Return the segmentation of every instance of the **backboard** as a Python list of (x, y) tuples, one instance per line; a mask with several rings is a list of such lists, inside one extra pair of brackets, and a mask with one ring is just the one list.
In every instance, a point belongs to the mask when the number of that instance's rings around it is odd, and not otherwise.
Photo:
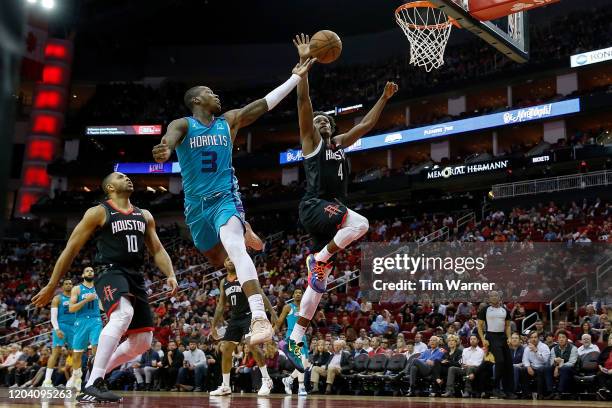
[(528, 61), (529, 57), (529, 26), (527, 12), (521, 11), (496, 20), (484, 21), (479, 20), (469, 13), (468, 0), (429, 0), (449, 16), (455, 19), (461, 27), (468, 30), (481, 38), (504, 54), (509, 58), (520, 63), (524, 63)]

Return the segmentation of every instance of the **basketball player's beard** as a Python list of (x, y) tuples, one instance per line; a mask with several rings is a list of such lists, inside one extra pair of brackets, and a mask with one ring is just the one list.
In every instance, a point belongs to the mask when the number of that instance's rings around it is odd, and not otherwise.
[(85, 277), (83, 278), (86, 282), (90, 283), (94, 281), (94, 277)]

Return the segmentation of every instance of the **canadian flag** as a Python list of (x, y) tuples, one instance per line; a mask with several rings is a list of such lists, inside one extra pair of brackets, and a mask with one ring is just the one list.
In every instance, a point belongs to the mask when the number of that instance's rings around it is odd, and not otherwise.
[(29, 25), (28, 24), (25, 34), (25, 44), (24, 53), (23, 57), (35, 61), (40, 62), (44, 62), (44, 48), (47, 41), (48, 34), (46, 30)]

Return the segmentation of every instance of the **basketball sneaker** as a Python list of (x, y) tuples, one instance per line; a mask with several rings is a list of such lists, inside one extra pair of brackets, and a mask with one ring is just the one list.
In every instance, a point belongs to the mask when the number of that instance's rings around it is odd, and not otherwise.
[(260, 390), (258, 391), (258, 395), (261, 396), (266, 396), (270, 394), (273, 387), (273, 381), (269, 378), (262, 378), (262, 384)]
[(231, 388), (222, 384), (215, 390), (210, 392), (210, 395), (213, 396), (221, 396), (230, 395), (232, 392)]
[(48, 379), (50, 380), (47, 380), (43, 381), (42, 386), (42, 387), (47, 388), (52, 388), (53, 386), (52, 380)]
[(284, 386), (284, 391), (285, 389), (286, 394), (290, 395), (292, 394), (293, 378), (290, 376), (282, 378), (282, 382)]
[(300, 397), (304, 397), (308, 395), (308, 394), (304, 385), (299, 386), (298, 395)]
[(291, 339), (287, 339), (286, 343), (283, 344), (282, 349), (288, 359), (297, 370), (302, 373), (305, 371), (302, 361), (302, 346), (298, 345), (296, 342)]
[(252, 320), (249, 332), (246, 337), (250, 338), (249, 343), (251, 345), (255, 345), (264, 343), (271, 340), (274, 334), (274, 330), (271, 324), (267, 318), (257, 318)]
[(316, 260), (314, 254), (312, 254), (307, 257), (306, 261), (306, 265), (308, 272), (308, 281), (310, 286), (315, 292), (320, 293), (324, 293), (326, 290), (326, 269), (328, 268), (328, 264)]
[(108, 402), (120, 402), (123, 398), (108, 390), (107, 382), (101, 377), (97, 378), (91, 386), (85, 388), (81, 394), (77, 395), (76, 399), (79, 402), (85, 403)]

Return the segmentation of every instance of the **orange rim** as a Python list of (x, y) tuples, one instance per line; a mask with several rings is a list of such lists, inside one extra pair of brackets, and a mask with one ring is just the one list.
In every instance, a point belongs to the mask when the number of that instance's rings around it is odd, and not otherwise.
[[(437, 8), (432, 2), (420, 0), (409, 3), (404, 4), (399, 6), (395, 11), (396, 19), (399, 19), (400, 12), (407, 9), (416, 8)], [(420, 25), (409, 23), (403, 23), (407, 26), (412, 29), (441, 29), (447, 27), (449, 22), (458, 28), (462, 28), (453, 17), (447, 16), (448, 22), (446, 23), (430, 25)]]

